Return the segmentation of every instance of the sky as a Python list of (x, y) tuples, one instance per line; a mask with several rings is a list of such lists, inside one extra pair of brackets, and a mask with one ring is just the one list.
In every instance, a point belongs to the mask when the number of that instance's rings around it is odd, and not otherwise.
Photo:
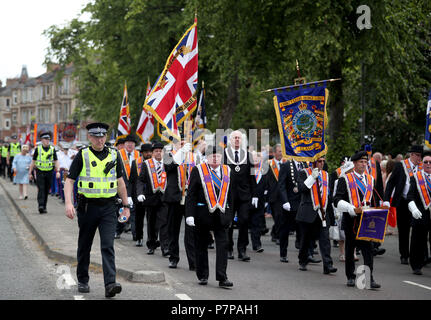
[[(47, 69), (42, 65), (46, 54), (46, 49), (49, 45), (48, 39), (42, 35), (43, 31), (54, 25), (65, 25), (66, 23), (79, 15), (81, 10), (91, 0), (0, 0), (0, 79), (5, 87), (7, 78), (19, 77), (23, 65), (26, 65), (29, 77), (35, 77), (43, 74)], [(89, 16), (85, 16), (81, 19), (85, 20)]]

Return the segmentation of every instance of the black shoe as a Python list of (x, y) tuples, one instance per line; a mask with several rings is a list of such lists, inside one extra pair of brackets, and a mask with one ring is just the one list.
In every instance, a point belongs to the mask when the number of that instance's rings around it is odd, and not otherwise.
[(228, 259), (234, 259), (233, 251), (228, 251)]
[(173, 269), (177, 268), (177, 263), (179, 262), (174, 261), (170, 261), (169, 264), (169, 268), (173, 268)]
[(401, 258), (400, 261), (401, 259), (401, 264), (406, 265), (410, 264), (408, 263), (408, 259), (406, 258)]
[(261, 247), (257, 247), (254, 251), (257, 251), (255, 252), (260, 253), (264, 251), (265, 250)]
[(222, 287), (232, 287), (233, 285), (233, 283), (227, 279), (226, 280), (220, 281), (219, 282), (219, 286)]
[(299, 242), (295, 242), (295, 248), (299, 250), (300, 248), (300, 243)]
[(333, 240), (333, 246), (334, 248), (338, 248), (339, 246), (338, 241), (337, 240)]
[(88, 293), (90, 292), (90, 288), (89, 288), (88, 284), (82, 283), (78, 283), (78, 292), (83, 293)]
[(120, 239), (121, 237), (121, 235), (116, 233), (115, 232), (114, 239)]
[(136, 247), (142, 247), (143, 245), (143, 240), (141, 239), (139, 240), (137, 240), (136, 243)]
[(212, 243), (208, 245), (208, 249), (214, 249), (214, 243)]
[(246, 261), (250, 261), (250, 257), (248, 256), (244, 253), (239, 253), (238, 258), (239, 260)]
[(208, 281), (207, 279), (203, 278), (204, 279), (199, 279), (198, 284), (201, 285), (207, 285)]
[(288, 263), (289, 262), (287, 257), (280, 257), (280, 261), (284, 263)]
[(309, 258), (308, 256), (308, 262), (311, 263), (319, 263), (323, 260), (317, 259), (316, 259), (310, 256)]
[(371, 282), (370, 288), (373, 289), (377, 289), (381, 287), (381, 285), (377, 283), (373, 280)]
[(324, 271), (323, 272), (324, 274), (328, 274), (337, 272), (337, 268), (335, 268), (332, 266), (328, 267), (324, 267)]
[(44, 208), (43, 207), (39, 207), (38, 209), (40, 214), (43, 214), (44, 212)]
[(299, 266), (299, 270), (303, 271), (307, 271), (306, 264), (300, 264)]
[(271, 240), (273, 242), (275, 242), (280, 239), (276, 239), (275, 237), (272, 237)]
[(122, 288), (120, 284), (118, 283), (110, 283), (112, 284), (108, 284), (105, 288), (105, 297), (113, 297), (117, 294), (119, 294), (122, 290)]
[(347, 286), (350, 287), (355, 287), (355, 279), (351, 278), (353, 279), (348, 279), (347, 282)]
[(276, 239), (276, 245), (280, 245), (280, 240), (278, 239)]
[(136, 236), (132, 236), (133, 241), (137, 241), (137, 240)]
[(382, 255), (386, 252), (386, 249), (382, 248), (377, 248), (373, 250), (373, 256)]
[(414, 271), (413, 269), (413, 274), (418, 275), (422, 275), (423, 274), (421, 270), (422, 269), (415, 269)]
[(189, 266), (189, 271), (196, 271), (196, 268), (193, 266)]
[(28, 196), (26, 196), (25, 195), (24, 200), (27, 200), (28, 198)]
[(149, 255), (153, 255), (155, 250), (156, 249), (149, 249), (147, 253)]
[(268, 230), (270, 229), (266, 228), (261, 231), (261, 235), (264, 235), (268, 233), (270, 231)]
[(161, 250), (162, 252), (162, 256), (166, 258), (168, 258), (170, 255), (168, 250), (161, 249), (163, 250)]

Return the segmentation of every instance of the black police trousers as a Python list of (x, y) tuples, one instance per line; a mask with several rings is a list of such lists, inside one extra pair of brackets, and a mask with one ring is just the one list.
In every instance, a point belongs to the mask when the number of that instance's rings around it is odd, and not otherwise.
[(47, 171), (42, 171), (37, 169), (36, 172), (36, 183), (38, 190), (37, 199), (39, 208), (40, 207), (44, 207), (42, 208), (46, 209), (47, 201), (53, 178), (53, 170)]
[(101, 254), (102, 256), (102, 264), (105, 286), (116, 281), (115, 253), (114, 250), (114, 239), (117, 220), (116, 214), (117, 208), (114, 200), (100, 201), (101, 199), (91, 200), (85, 205), (78, 204), (78, 208), (77, 212), (79, 231), (78, 242), (77, 259), (78, 263), (77, 268), (77, 278), (80, 283), (88, 283), (89, 279), (89, 275), (90, 253), (96, 229), (99, 230)]

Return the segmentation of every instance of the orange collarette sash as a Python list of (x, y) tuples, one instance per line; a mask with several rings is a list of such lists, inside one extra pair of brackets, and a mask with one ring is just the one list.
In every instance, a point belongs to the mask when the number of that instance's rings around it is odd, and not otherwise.
[(177, 170), (178, 172), (178, 185), (180, 190), (184, 191), (188, 186), (190, 178), (191, 172), (191, 171), (195, 165), (194, 159), (194, 155), (191, 151), (189, 154), (189, 159), (186, 160), (188, 161), (183, 162), (183, 164), (178, 166)]
[(371, 175), (376, 181), (377, 179), (377, 171), (376, 162), (374, 158), (371, 158), (370, 163), (371, 161), (371, 164), (369, 168), (367, 163), (367, 173)]
[(431, 200), (429, 191), (428, 191), (426, 179), (424, 176), (422, 171), (420, 170), (414, 175), (416, 180), (417, 186), (424, 208), (426, 209), (430, 208), (431, 204)]
[(342, 171), (341, 167), (340, 167), (336, 169), (336, 172), (338, 179), (341, 175)]
[(273, 160), (270, 160), (270, 166), (275, 177), (278, 182), (279, 174), (279, 170), (275, 161), (275, 159), (271, 159)]
[[(322, 175), (322, 188), (321, 192), (322, 196), (321, 195), (323, 209), (326, 210), (328, 199), (328, 175), (326, 171), (323, 170), (321, 171)], [(313, 209), (316, 210), (321, 207), (320, 206), (318, 194), (318, 183), (317, 178), (311, 189), (311, 196), (313, 204)], [(307, 177), (311, 175), (312, 173), (312, 169), (310, 168), (306, 168), (305, 170), (307, 174)]]
[[(357, 208), (362, 207), (362, 203), (360, 199), (358, 188), (356, 181), (356, 178), (354, 172), (353, 172), (346, 174), (347, 190), (348, 190), (350, 203), (354, 205)], [(373, 193), (373, 177), (367, 173), (363, 173), (366, 178), (367, 183), (366, 190), (366, 194), (364, 195), (363, 202), (368, 203), (370, 204)]]
[[(124, 168), (125, 168), (128, 180), (130, 177), (130, 175), (131, 169), (128, 157), (125, 149), (124, 148), (120, 150), (120, 153)], [(134, 159), (137, 159), (139, 156), (139, 152), (135, 150), (134, 151)]]
[(157, 193), (155, 192), (160, 191), (164, 194), (166, 187), (166, 173), (164, 169), (162, 170), (160, 181), (159, 180), (157, 174), (156, 167), (152, 158), (151, 158), (147, 160), (146, 160), (148, 171), (150, 177), (153, 193)]
[(222, 213), (226, 213), (225, 212), (227, 201), (227, 197), (229, 189), (230, 183), (230, 170), (229, 166), (225, 165), (221, 165), (222, 176), (223, 174), (221, 189), (217, 198), (214, 185), (211, 174), (211, 170), (208, 164), (203, 163), (197, 166), (200, 175), (203, 188), (209, 211), (212, 213), (218, 208)]
[[(410, 179), (414, 174), (414, 172), (410, 164), (410, 162), (407, 158), (406, 160), (403, 160), (402, 163), (406, 176), (409, 176)], [(418, 166), (418, 170), (416, 171), (419, 171), (423, 169), (423, 164), (422, 161)]]

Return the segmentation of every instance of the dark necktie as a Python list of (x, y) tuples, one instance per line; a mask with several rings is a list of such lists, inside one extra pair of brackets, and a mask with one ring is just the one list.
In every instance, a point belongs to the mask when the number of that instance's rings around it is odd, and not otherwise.
[(239, 162), (238, 151), (235, 151), (235, 162), (238, 163)]
[(161, 164), (158, 162), (157, 163), (157, 176), (159, 181), (160, 181), (162, 170)]

